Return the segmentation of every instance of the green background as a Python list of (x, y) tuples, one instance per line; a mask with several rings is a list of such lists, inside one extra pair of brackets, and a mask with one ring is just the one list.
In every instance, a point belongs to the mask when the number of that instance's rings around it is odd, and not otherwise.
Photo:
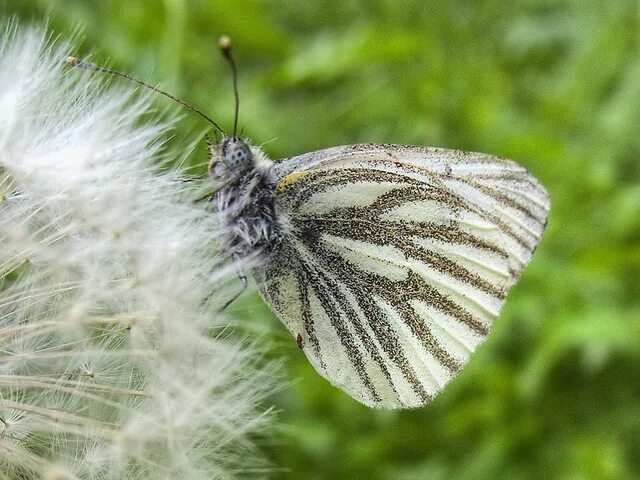
[[(487, 152), (517, 160), (539, 178), (551, 194), (552, 206), (548, 229), (529, 267), (512, 291), (488, 341), (477, 352), (463, 372), (427, 408), (411, 411), (374, 411), (360, 405), (319, 377), (255, 293), (246, 295), (232, 307), (253, 339), (267, 345), (270, 357), (282, 359), (285, 381), (271, 399), (278, 411), (277, 430), (257, 440), (272, 466), (272, 478), (321, 479), (462, 479), (499, 478), (626, 479), (640, 477), (640, 22), (639, 1), (499, 0), (433, 2), (417, 1), (203, 1), (172, 0), (128, 1), (22, 1), (0, 0), (0, 15), (44, 23), (65, 38), (80, 31), (77, 54), (94, 53), (92, 58), (151, 81), (199, 106), (228, 128), (232, 124), (233, 101), (228, 70), (216, 50), (217, 36), (230, 34), (240, 72), (241, 122), (245, 134), (275, 159), (333, 145), (363, 142), (409, 143)], [(195, 142), (205, 126), (187, 112), (173, 134), (175, 146)], [(190, 162), (204, 162), (204, 145), (196, 143)], [(158, 110), (174, 108), (159, 99)]]

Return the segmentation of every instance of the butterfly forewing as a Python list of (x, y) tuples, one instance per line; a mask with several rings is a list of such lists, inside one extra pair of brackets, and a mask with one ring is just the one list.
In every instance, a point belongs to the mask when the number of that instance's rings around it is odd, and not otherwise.
[(497, 316), (510, 286), (514, 283), (533, 252), (545, 226), (550, 201), (543, 187), (524, 169), (513, 162), (481, 154), (429, 148), (382, 145), (356, 145), (321, 150), (278, 162), (273, 170), (276, 181), (276, 213), (283, 228), (282, 241), (255, 274), (263, 296), (294, 337), (318, 372), (365, 405), (390, 408), (417, 407), (429, 401), (463, 366), (488, 333), (493, 319)]

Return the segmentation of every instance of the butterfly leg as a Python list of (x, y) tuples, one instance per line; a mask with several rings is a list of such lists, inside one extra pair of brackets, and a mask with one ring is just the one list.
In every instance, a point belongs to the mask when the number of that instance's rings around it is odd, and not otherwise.
[(232, 259), (235, 267), (236, 267), (236, 271), (240, 280), (242, 284), (242, 289), (238, 292), (229, 300), (228, 300), (220, 310), (221, 311), (225, 310), (228, 306), (232, 303), (247, 289), (248, 283), (247, 277), (242, 266), (240, 261), (238, 255), (233, 255)]
[(206, 199), (207, 200), (207, 204), (211, 204), (215, 201), (217, 197), (217, 193), (225, 186), (223, 185), (219, 187), (210, 192), (208, 192), (195, 200), (194, 199), (194, 203), (198, 203)]
[[(213, 192), (208, 192), (197, 198), (193, 200), (193, 203), (199, 203), (207, 199), (207, 203), (211, 203), (214, 200), (215, 196), (215, 191)], [(207, 175), (202, 178), (206, 178)]]

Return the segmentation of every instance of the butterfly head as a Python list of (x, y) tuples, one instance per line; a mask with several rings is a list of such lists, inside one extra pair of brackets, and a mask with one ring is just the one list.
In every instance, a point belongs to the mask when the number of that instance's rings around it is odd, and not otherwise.
[(210, 146), (210, 160), (209, 169), (210, 173), (216, 176), (224, 172), (232, 174), (240, 174), (253, 167), (254, 163), (254, 156), (247, 142), (240, 138), (236, 137), (225, 137), (216, 144)]
[(253, 165), (253, 155), (249, 146), (244, 140), (236, 137), (228, 137), (220, 142), (221, 148), (221, 154), (222, 160), (228, 168), (235, 170), (242, 170)]

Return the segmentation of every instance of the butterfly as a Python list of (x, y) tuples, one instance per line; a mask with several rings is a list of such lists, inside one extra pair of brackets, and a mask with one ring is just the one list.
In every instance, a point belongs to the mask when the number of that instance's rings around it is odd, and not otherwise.
[(349, 145), (312, 152), (273, 163), (243, 139), (230, 137), (221, 141), (212, 152), (212, 177), (228, 185), (218, 192), (217, 209), (227, 250), (235, 259), (258, 255), (252, 271), (262, 297), (292, 335), (318, 373), (358, 401), (371, 407), (408, 408), (425, 405), (457, 374), (489, 332), (509, 290), (532, 255), (545, 227), (550, 202), (545, 190), (535, 178), (516, 163), (488, 155), (436, 148), (390, 145)]
[[(532, 256), (546, 225), (550, 202), (544, 187), (526, 170), (514, 162), (485, 154), (429, 147), (376, 144), (351, 145), (329, 148), (271, 162), (261, 150), (236, 134), (238, 103), (236, 70), (226, 38), (220, 48), (232, 66), (237, 108), (233, 134), (209, 145), (209, 174), (217, 187), (211, 197), (219, 223), (222, 249), (232, 259), (245, 288), (247, 284), (246, 266), (250, 269), (263, 299), (282, 322), (318, 373), (357, 401), (374, 408), (414, 408), (427, 404), (462, 368), (487, 335), (509, 291)], [(217, 124), (196, 110), (218, 128)]]

